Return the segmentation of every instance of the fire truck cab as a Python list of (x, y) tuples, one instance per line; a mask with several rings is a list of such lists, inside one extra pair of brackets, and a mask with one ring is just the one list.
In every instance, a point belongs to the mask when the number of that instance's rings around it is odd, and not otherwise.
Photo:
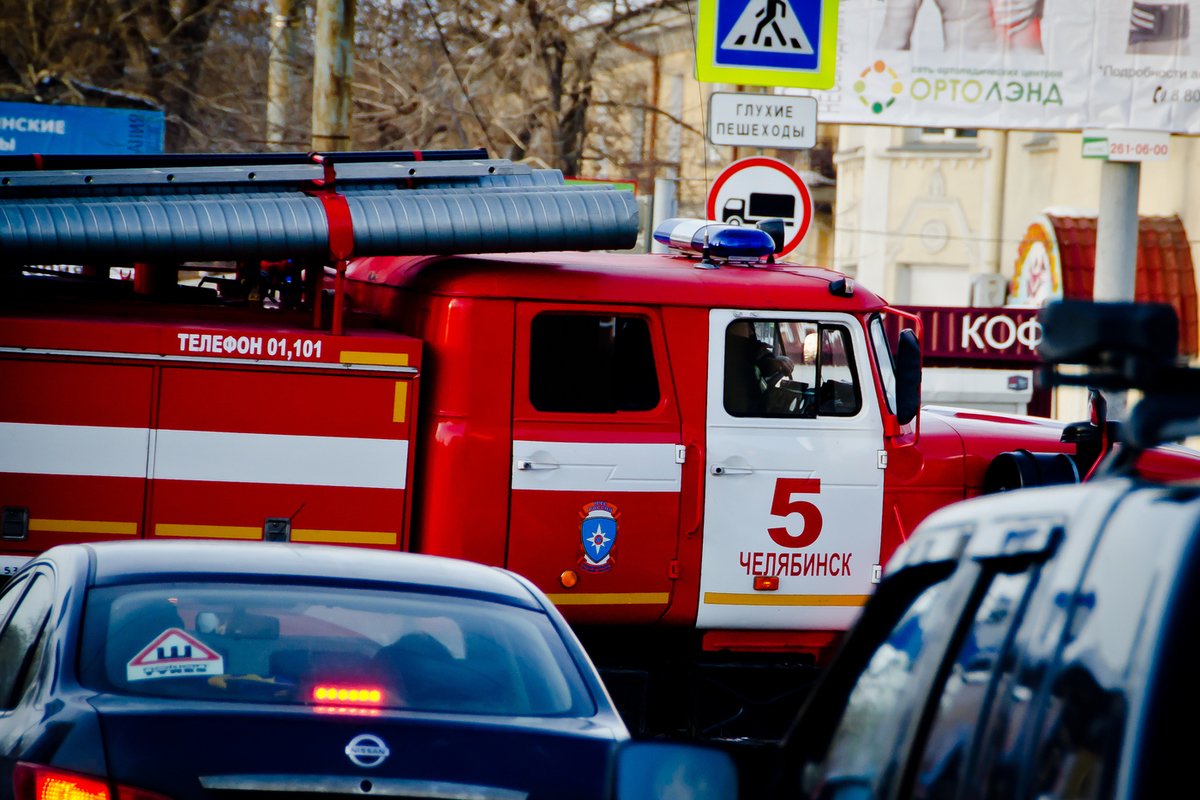
[[(829, 292), (839, 274), (797, 267), (700, 269), (688, 258), (577, 253), (435, 258), (369, 258), (353, 263), (348, 274), (352, 306), (425, 343), (417, 443), (414, 533), (419, 549), (507, 566), (533, 579), (577, 623), (644, 625), (659, 622), (733, 631), (832, 631), (846, 628), (868, 596), (879, 564), (901, 540), (893, 524), (883, 536), (888, 450), (916, 443), (915, 427), (897, 425), (893, 362), (882, 326), (883, 301), (861, 288), (844, 297)], [(963, 478), (943, 464), (944, 487), (963, 497)]]

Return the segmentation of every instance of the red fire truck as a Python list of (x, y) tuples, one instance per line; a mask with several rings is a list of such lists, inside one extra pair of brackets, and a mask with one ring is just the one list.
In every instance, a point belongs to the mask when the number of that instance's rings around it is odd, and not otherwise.
[[(179, 537), (333, 543), (461, 557), (518, 571), (539, 585), (578, 629), (634, 730), (765, 738), (784, 724), (818, 661), (857, 616), (890, 554), (934, 508), (1012, 483), (992, 462), (1028, 464), (1018, 484), (1080, 479), (1100, 453), (1101, 427), (951, 409), (928, 409), (916, 416), (920, 350), (911, 331), (890, 345), (884, 323), (914, 319), (841, 275), (822, 269), (770, 263), (771, 234), (747, 227), (704, 234), (685, 222), (661, 234), (684, 255), (610, 255), (633, 244), (638, 225), (633, 195), (603, 186), (565, 186), (560, 175), (466, 152), (440, 153), (239, 156), (0, 160), (0, 504), (3, 508), (0, 566), (10, 570), (55, 543)], [(1200, 473), (1200, 463), (1182, 451), (1160, 450), (1140, 462), (1157, 478)]]

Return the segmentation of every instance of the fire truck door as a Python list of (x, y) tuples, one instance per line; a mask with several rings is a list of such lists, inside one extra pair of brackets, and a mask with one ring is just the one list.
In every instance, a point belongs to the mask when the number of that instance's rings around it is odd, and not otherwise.
[(532, 579), (574, 622), (647, 622), (659, 618), (670, 602), (677, 550), (681, 480), (680, 418), (671, 383), (660, 319), (651, 309), (628, 307), (585, 307), (519, 303), (516, 318), (512, 486), (507, 567)]
[(750, 312), (710, 311), (706, 486), (699, 628), (730, 628), (834, 630), (849, 627), (872, 590), (872, 569), (879, 555), (884, 475), (878, 464), (884, 447), (882, 421), (861, 323), (850, 315), (829, 313)]
[(150, 439), (152, 367), (91, 362), (0, 359), (4, 388), (0, 395), (0, 505), (6, 510), (0, 550), (38, 553), (56, 545), (72, 542), (136, 538), (142, 534), (148, 445)]
[(150, 536), (160, 538), (263, 539), (267, 519), (290, 520), (286, 537), (279, 522), (272, 523), (271, 537), (299, 542), (358, 545), (395, 549), (402, 545), (411, 417), (409, 380), (341, 374), (301, 374), (295, 372), (163, 367), (159, 396), (159, 424), (153, 445)]

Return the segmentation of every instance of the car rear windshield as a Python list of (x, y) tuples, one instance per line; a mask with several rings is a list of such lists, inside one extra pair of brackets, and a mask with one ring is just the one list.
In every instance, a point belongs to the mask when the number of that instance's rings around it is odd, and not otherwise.
[(398, 708), (436, 712), (529, 716), (584, 716), (594, 710), (579, 671), (550, 620), (544, 613), (481, 600), (420, 593), (342, 588), (215, 583), (182, 584), (143, 584), (93, 589), (87, 599), (80, 662), (81, 681), (91, 689), (128, 695), (305, 705), (333, 713), (371, 713), (369, 709)]

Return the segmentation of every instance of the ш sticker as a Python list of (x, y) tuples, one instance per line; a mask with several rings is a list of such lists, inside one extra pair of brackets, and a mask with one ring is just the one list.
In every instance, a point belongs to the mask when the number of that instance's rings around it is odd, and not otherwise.
[(158, 636), (127, 664), (127, 680), (131, 682), (145, 679), (220, 675), (224, 673), (223, 657), (181, 629), (173, 628), (167, 630)]

